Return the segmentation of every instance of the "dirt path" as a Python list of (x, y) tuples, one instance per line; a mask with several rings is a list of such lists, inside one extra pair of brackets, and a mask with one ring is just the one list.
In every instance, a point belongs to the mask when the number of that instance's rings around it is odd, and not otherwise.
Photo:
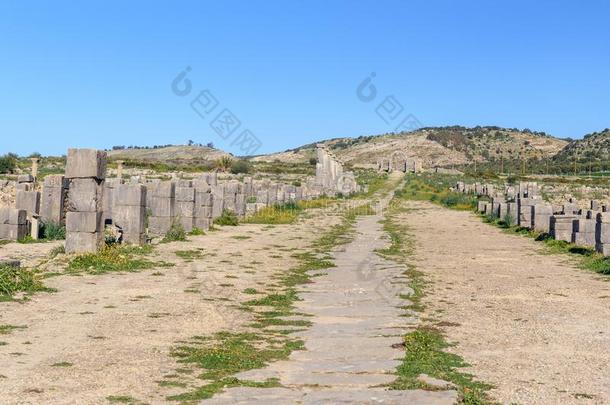
[(297, 311), (309, 314), (312, 326), (305, 331), (290, 335), (304, 340), (306, 350), (293, 352), (288, 360), (273, 363), (266, 369), (248, 371), (237, 375), (239, 379), (262, 381), (271, 378), (278, 378), (282, 388), (232, 388), (205, 403), (232, 404), (356, 403), (413, 404), (453, 404), (457, 397), (456, 391), (392, 391), (378, 386), (395, 381), (394, 373), (403, 355), (401, 343), (407, 327), (415, 325), (419, 320), (401, 317), (404, 312), (400, 307), (406, 303), (397, 296), (408, 291), (404, 283), (396, 283), (406, 268), (391, 261), (380, 258), (374, 251), (388, 244), (380, 223), (381, 215), (360, 217), (356, 226), (357, 235), (354, 240), (332, 255), (336, 267), (327, 270), (327, 275), (316, 277), (314, 283), (305, 286), (297, 304)]
[(448, 210), (428, 203), (408, 202), (411, 211), (402, 215), (402, 222), (408, 224), (416, 241), (415, 264), (432, 281), (426, 297), (428, 315), (442, 321), (448, 340), (458, 343), (452, 350), (472, 365), (471, 372), (484, 381), (496, 385), (491, 395), (503, 403), (535, 404), (610, 403), (610, 279), (574, 267), (567, 256), (543, 254), (541, 244), (527, 238), (504, 233), (499, 229), (483, 223), (471, 213)]
[[(175, 267), (154, 269), (133, 273), (111, 273), (100, 275), (60, 276), (46, 279), (44, 284), (58, 289), (56, 293), (38, 293), (26, 302), (0, 302), (0, 325), (10, 325), (19, 327), (0, 335), (0, 403), (39, 404), (44, 403), (67, 404), (105, 404), (108, 397), (131, 398), (148, 403), (167, 403), (166, 396), (182, 392), (181, 388), (161, 387), (158, 383), (179, 366), (169, 352), (180, 340), (225, 330), (239, 331), (241, 326), (253, 321), (248, 314), (235, 308), (236, 304), (252, 298), (243, 291), (248, 288), (273, 290), (273, 275), (297, 263), (293, 255), (299, 252), (336, 220), (332, 217), (310, 214), (308, 218), (293, 225), (243, 225), (236, 227), (226, 227), (203, 236), (189, 237), (190, 241), (159, 245), (150, 260), (175, 263)], [(0, 250), (0, 258), (4, 254), (21, 257), (32, 247), (49, 250), (52, 244), (28, 245), (13, 244)], [(176, 250), (194, 253), (194, 259), (177, 257)]]

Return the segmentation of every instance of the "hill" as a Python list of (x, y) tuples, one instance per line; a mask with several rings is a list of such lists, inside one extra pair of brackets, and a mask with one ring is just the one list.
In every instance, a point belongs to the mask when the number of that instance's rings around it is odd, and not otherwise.
[(201, 163), (214, 161), (223, 156), (233, 156), (221, 150), (205, 146), (191, 145), (193, 146), (181, 145), (173, 145), (173, 146), (149, 148), (136, 148), (113, 150), (108, 152), (108, 156), (112, 159), (116, 160), (139, 161), (158, 162), (178, 164), (191, 163)]
[(584, 163), (607, 162), (610, 158), (610, 129), (607, 128), (600, 132), (595, 132), (584, 136), (583, 139), (576, 140), (568, 144), (554, 157), (554, 161), (558, 163), (572, 163), (575, 161), (579, 163)]
[[(566, 146), (568, 141), (556, 138), (541, 132), (534, 132), (527, 130), (508, 129), (497, 127), (479, 127), (469, 128), (458, 126), (449, 127), (423, 128), (413, 132), (375, 136), (363, 136), (355, 138), (337, 138), (319, 142), (327, 145), (342, 160), (355, 166), (364, 166), (375, 163), (379, 158), (390, 157), (395, 151), (400, 151), (410, 157), (419, 158), (425, 167), (457, 165), (470, 163), (475, 158), (479, 163), (503, 159), (512, 160), (524, 158), (531, 159), (550, 158)], [(255, 161), (305, 162), (315, 156), (315, 144), (309, 144), (295, 149), (273, 154), (255, 157)]]

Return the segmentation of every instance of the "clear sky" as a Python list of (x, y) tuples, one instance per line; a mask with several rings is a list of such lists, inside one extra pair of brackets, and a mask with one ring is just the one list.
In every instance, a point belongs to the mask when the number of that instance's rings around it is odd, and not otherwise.
[[(425, 126), (455, 125), (495, 125), (545, 131), (557, 136), (579, 138), (586, 133), (610, 127), (610, 1), (332, 1), (96, 1), (5, 1), (0, 2), (0, 152), (63, 154), (69, 146), (107, 148), (117, 145), (185, 144), (190, 139), (240, 154), (236, 138), (246, 129), (262, 143), (258, 153), (282, 150), (325, 138), (385, 133), (396, 127), (376, 114), (377, 106), (389, 96), (402, 105), (404, 114), (412, 114)], [(172, 91), (172, 80), (188, 66), (191, 93), (181, 96)], [(241, 126), (229, 125), (216, 132), (210, 123), (226, 109), (230, 110)], [(367, 102), (357, 95), (357, 88), (372, 72), (376, 98)], [(201, 116), (190, 105), (195, 100)]]

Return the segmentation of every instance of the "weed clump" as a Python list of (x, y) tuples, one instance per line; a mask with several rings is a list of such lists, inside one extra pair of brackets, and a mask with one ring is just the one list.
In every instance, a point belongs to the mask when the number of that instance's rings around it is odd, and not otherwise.
[(73, 272), (86, 272), (92, 274), (100, 274), (117, 271), (136, 271), (144, 269), (148, 269), (159, 266), (167, 267), (171, 265), (164, 262), (156, 263), (138, 256), (150, 253), (153, 248), (149, 245), (141, 247), (112, 245), (106, 247), (99, 252), (95, 253), (90, 253), (76, 256), (68, 264), (68, 271)]
[(237, 226), (239, 222), (239, 220), (237, 216), (233, 211), (226, 209), (224, 209), (220, 217), (219, 217), (214, 220), (214, 224), (226, 226)]
[(179, 241), (187, 241), (187, 235), (181, 223), (176, 220), (173, 220), (170, 229), (166, 233), (162, 241), (164, 243)]
[(47, 240), (64, 240), (66, 233), (65, 227), (57, 223), (53, 222), (49, 222), (44, 224), (41, 228), (41, 237)]
[(15, 293), (22, 292), (26, 292), (31, 293), (41, 291), (52, 291), (45, 287), (36, 273), (29, 269), (10, 266), (0, 266), (0, 301), (5, 300), (10, 300)]

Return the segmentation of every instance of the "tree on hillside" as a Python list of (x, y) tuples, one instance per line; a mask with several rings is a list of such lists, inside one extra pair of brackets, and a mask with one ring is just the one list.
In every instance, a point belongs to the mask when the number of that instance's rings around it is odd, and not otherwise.
[(227, 172), (231, 167), (233, 162), (233, 159), (229, 156), (223, 156), (221, 157), (215, 161), (215, 170), (223, 172)]
[(6, 174), (7, 173), (12, 173), (16, 167), (17, 161), (17, 155), (12, 153), (10, 153), (0, 157), (0, 173)]

